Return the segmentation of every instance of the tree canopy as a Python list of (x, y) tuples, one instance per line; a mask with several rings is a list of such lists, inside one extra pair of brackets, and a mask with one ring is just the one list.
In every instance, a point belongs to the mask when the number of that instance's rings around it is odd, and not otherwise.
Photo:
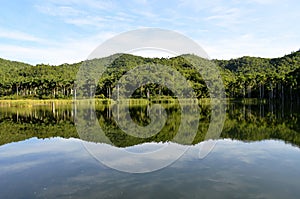
[[(74, 94), (74, 86), (76, 79), (76, 75), (80, 67), (90, 68), (92, 72), (98, 73), (95, 66), (103, 65), (107, 66), (106, 71), (102, 74), (101, 78), (95, 81), (88, 78), (84, 79), (87, 86), (86, 95), (95, 95), (96, 97), (107, 98), (111, 97), (111, 92), (112, 88), (116, 87), (117, 82), (125, 73), (134, 68), (141, 65), (158, 66), (169, 67), (177, 71), (185, 77), (192, 86), (198, 98), (204, 98), (209, 97), (209, 91), (203, 78), (196, 69), (191, 62), (205, 65), (209, 61), (194, 55), (183, 55), (171, 58), (145, 58), (128, 54), (117, 54), (105, 58), (89, 60), (73, 64), (51, 65), (42, 64), (34, 65), (19, 62), (0, 59), (0, 97), (12, 99), (17, 98), (71, 98)], [(244, 56), (240, 58), (228, 60), (210, 60), (209, 64), (215, 64), (219, 71), (226, 90), (226, 96), (232, 98), (251, 98), (291, 100), (299, 99), (300, 87), (299, 89), (300, 50), (282, 57), (273, 59), (265, 58)], [(154, 97), (160, 95), (174, 96), (174, 94), (167, 88), (157, 84), (150, 84), (139, 87), (132, 97), (139, 98)], [(179, 83), (174, 78), (173, 82), (176, 87), (180, 87)], [(91, 93), (88, 88), (94, 86), (95, 91)], [(207, 71), (200, 74), (213, 76)], [(153, 74), (155, 77), (155, 70)]]

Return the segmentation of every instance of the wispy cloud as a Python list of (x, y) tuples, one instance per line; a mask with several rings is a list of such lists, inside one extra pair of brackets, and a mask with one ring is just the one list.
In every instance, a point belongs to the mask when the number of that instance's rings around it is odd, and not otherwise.
[(104, 27), (104, 23), (107, 23), (108, 21), (108, 20), (102, 17), (92, 16), (86, 16), (88, 17), (71, 18), (69, 18), (65, 19), (65, 22), (73, 25), (80, 26), (85, 26), (87, 25), (97, 27)]
[(44, 5), (35, 5), (35, 8), (39, 11), (45, 14), (48, 14), (54, 16), (77, 16), (85, 13), (85, 11), (82, 11), (74, 8), (70, 6), (62, 6)]
[[(35, 5), (35, 8), (40, 12), (47, 15), (58, 17), (66, 23), (69, 24), (81, 27), (87, 26), (91, 26), (99, 28), (106, 28), (106, 30), (108, 26), (114, 26), (118, 23), (131, 22), (133, 21), (133, 16), (122, 12), (117, 12), (113, 15), (107, 14), (109, 10), (113, 9), (118, 7), (111, 2), (105, 1), (98, 1), (90, 0), (82, 2), (83, 1), (75, 1), (73, 0), (71, 4), (69, 1), (52, 1), (52, 3), (43, 4)], [(82, 9), (78, 9), (79, 6)]]
[(276, 3), (280, 1), (278, 0), (246, 0), (246, 2), (253, 3), (263, 4), (263, 5)]
[(212, 0), (208, 1), (190, 0), (179, 0), (178, 4), (178, 8), (179, 7), (183, 8), (188, 9), (194, 12), (196, 11), (196, 12), (208, 10), (217, 5), (220, 5), (221, 1), (222, 0)]
[(203, 45), (204, 49), (206, 50), (208, 54), (211, 58), (226, 59), (236, 58), (244, 56), (253, 56), (271, 58), (282, 56), (289, 53), (293, 50), (297, 50), (299, 47), (297, 43), (290, 44), (284, 38), (278, 37), (272, 37), (266, 38), (257, 36), (254, 34), (241, 34), (243, 35), (228, 38), (224, 38), (219, 40), (209, 40), (198, 41), (198, 43)]
[(217, 7), (212, 9), (212, 15), (209, 16), (204, 19), (215, 24), (216, 25), (227, 28), (232, 28), (237, 25), (243, 22), (242, 19), (242, 14), (243, 12), (238, 8), (233, 7), (231, 8), (219, 6)]
[[(283, 55), (299, 48), (300, 43), (299, 26), (296, 26), (300, 7), (295, 0), (287, 0), (283, 2), (278, 0), (247, 0), (243, 1), (233, 0), (212, 0), (208, 1), (190, 0), (179, 0), (171, 2), (142, 0), (122, 1), (88, 0), (55, 0), (43, 1), (29, 0), (27, 5), (19, 5), (7, 3), (0, 7), (0, 11), (7, 20), (1, 20), (0, 33), (0, 49), (1, 57), (16, 59), (21, 61), (58, 63), (65, 62), (74, 62), (84, 58), (99, 44), (106, 38), (121, 32), (143, 27), (154, 27), (172, 30), (182, 33), (203, 45), (212, 58), (232, 58), (244, 55), (253, 55), (270, 57)], [(17, 12), (16, 10), (24, 10), (26, 6), (26, 14)], [(82, 53), (83, 49), (86, 53)]]
[(84, 37), (76, 39), (72, 39), (61, 41), (49, 41), (43, 45), (37, 46), (24, 46), (9, 44), (0, 44), (0, 53), (2, 58), (10, 59), (15, 60), (21, 61), (33, 64), (38, 64), (42, 63), (49, 64), (47, 63), (54, 64), (70, 63), (79, 62), (85, 60), (94, 49), (104, 41), (110, 38), (116, 34), (112, 32), (99, 32), (99, 33), (88, 37)]
[(44, 40), (40, 38), (30, 34), (14, 30), (11, 30), (0, 28), (0, 38), (2, 38), (14, 40), (28, 41), (33, 42), (40, 42), (44, 41)]
[(112, 1), (98, 0), (84, 0), (86, 1), (78, 0), (51, 0), (46, 2), (48, 3), (46, 4), (51, 5), (60, 6), (62, 5), (75, 6), (83, 8), (84, 7), (90, 7), (94, 9), (102, 9), (104, 10), (109, 9), (113, 9), (116, 5), (116, 3)]

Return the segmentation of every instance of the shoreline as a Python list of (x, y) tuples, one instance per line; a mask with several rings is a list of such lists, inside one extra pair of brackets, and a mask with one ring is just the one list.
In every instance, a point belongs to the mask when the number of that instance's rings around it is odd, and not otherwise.
[[(94, 98), (96, 99), (92, 99), (76, 100), (76, 103), (76, 104), (89, 106), (91, 104), (99, 105), (120, 104), (124, 105), (129, 103), (129, 105), (135, 105), (160, 104), (179, 104), (178, 99), (170, 98), (154, 98), (149, 100), (147, 99), (128, 99), (117, 101), (110, 99), (100, 99)], [(0, 107), (27, 107), (42, 106), (65, 105), (72, 106), (75, 102), (73, 99), (0, 99)], [(252, 104), (267, 103), (268, 100), (265, 99), (249, 98), (236, 99), (232, 98), (225, 98), (225, 103), (232, 102), (237, 103), (248, 104)], [(212, 102), (210, 98), (202, 98), (197, 100), (187, 99), (180, 99), (182, 104), (197, 104), (208, 105)]]
[[(42, 106), (63, 105), (71, 105), (75, 104), (75, 101), (72, 99), (0, 99), (0, 107), (25, 107)], [(79, 105), (86, 104), (87, 105), (95, 103), (95, 105), (121, 104), (140, 105), (145, 105), (153, 103), (177, 104), (178, 104), (178, 100), (173, 98), (155, 98), (150, 100), (146, 99), (127, 99), (119, 101), (115, 101), (111, 99), (92, 99), (76, 100), (76, 105), (77, 104), (81, 104)], [(195, 100), (187, 99), (181, 99), (182, 104), (190, 104), (201, 103), (206, 104), (210, 103), (210, 99), (208, 98), (204, 98), (202, 99)]]

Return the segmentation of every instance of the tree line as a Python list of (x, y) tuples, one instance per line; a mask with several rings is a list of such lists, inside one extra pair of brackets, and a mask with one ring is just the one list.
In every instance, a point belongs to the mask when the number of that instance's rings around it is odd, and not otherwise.
[[(183, 75), (192, 86), (197, 98), (205, 98), (209, 97), (209, 90), (204, 79), (222, 78), (225, 88), (227, 98), (250, 98), (290, 100), (299, 100), (300, 86), (299, 86), (300, 60), (300, 51), (296, 51), (282, 57), (273, 59), (265, 58), (245, 56), (240, 58), (227, 60), (210, 60), (209, 63), (215, 65), (218, 69), (220, 73), (220, 77), (216, 77), (206, 71), (201, 73), (194, 67), (193, 63), (203, 64), (204, 65), (208, 64), (208, 60), (192, 55), (184, 55), (171, 58), (147, 58), (126, 54), (113, 55), (105, 58), (89, 60), (73, 64), (51, 65), (42, 64), (34, 65), (2, 59), (0, 59), (0, 97), (9, 99), (22, 98), (37, 98), (41, 99), (54, 98), (70, 98), (76, 94), (76, 76), (79, 68), (86, 67), (89, 72), (93, 72), (97, 74), (97, 66), (105, 66), (106, 68), (100, 79), (95, 79), (88, 75), (82, 77), (86, 89), (81, 89), (84, 95), (91, 95), (100, 98), (110, 98), (112, 94), (112, 89), (118, 87), (117, 81), (128, 71), (138, 66), (143, 65), (169, 67)], [(174, 96), (173, 91), (164, 86), (155, 83), (140, 86), (133, 94), (133, 98), (148, 98), (160, 96)], [(174, 86), (179, 87), (183, 87), (174, 78), (174, 74), (170, 74), (165, 77), (172, 79)], [(158, 78), (152, 70), (153, 78)], [(203, 79), (202, 75), (210, 75)], [(131, 82), (137, 80), (133, 78)]]

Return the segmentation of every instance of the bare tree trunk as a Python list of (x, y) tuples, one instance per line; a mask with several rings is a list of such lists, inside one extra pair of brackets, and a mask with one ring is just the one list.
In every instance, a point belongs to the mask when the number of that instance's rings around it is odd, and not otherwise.
[(245, 98), (245, 84), (244, 82), (243, 89), (243, 98)]
[(251, 98), (251, 86), (248, 86), (247, 90), (248, 98)]
[(259, 87), (260, 99), (262, 99), (262, 87), (261, 83), (259, 83)]
[(147, 98), (149, 101), (150, 97), (150, 92), (148, 88), (147, 90)]
[(119, 83), (117, 86), (117, 99), (119, 102), (119, 91), (120, 87), (119, 89)]
[(271, 99), (273, 99), (273, 86), (271, 82), (270, 85), (270, 90), (271, 88), (270, 92), (269, 97)]
[(290, 86), (290, 100), (292, 101), (293, 100), (292, 91), (292, 86)]
[(111, 90), (110, 86), (108, 87), (107, 88), (107, 98), (110, 98), (111, 94)]

